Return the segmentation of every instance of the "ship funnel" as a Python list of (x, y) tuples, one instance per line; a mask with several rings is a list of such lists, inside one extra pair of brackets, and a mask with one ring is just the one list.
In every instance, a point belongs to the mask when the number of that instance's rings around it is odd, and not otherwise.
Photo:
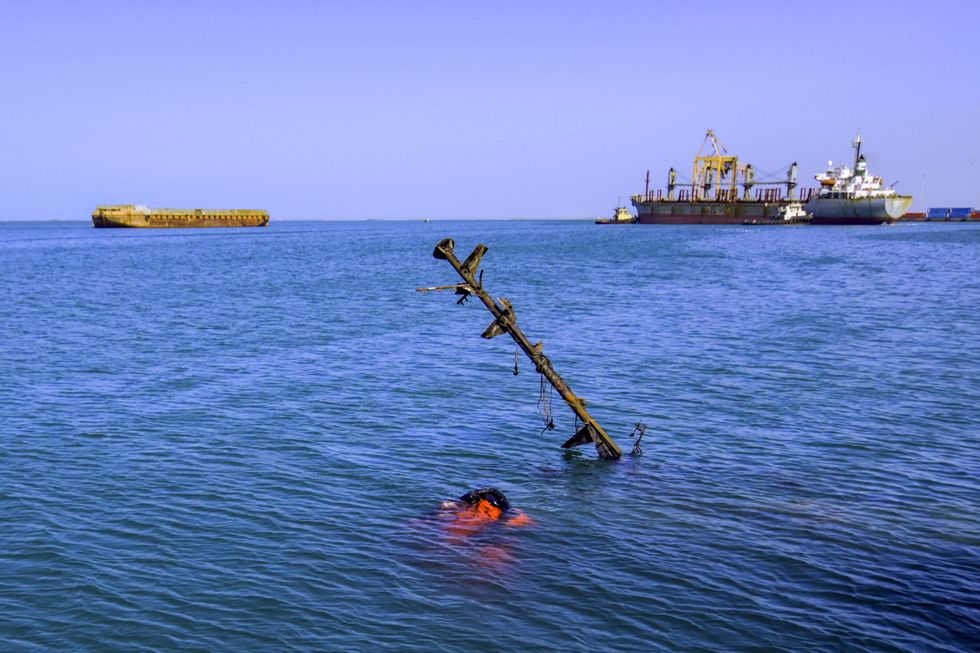
[(867, 170), (867, 164), (866, 160), (862, 154), (858, 159), (855, 166), (855, 171), (857, 175), (862, 175), (866, 174)]
[(793, 162), (789, 168), (787, 175), (787, 196), (791, 201), (796, 199), (795, 191), (797, 184), (798, 166), (796, 162)]

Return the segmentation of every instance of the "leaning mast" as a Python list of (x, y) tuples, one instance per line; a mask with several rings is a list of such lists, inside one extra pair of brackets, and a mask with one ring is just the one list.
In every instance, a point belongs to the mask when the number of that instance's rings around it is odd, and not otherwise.
[(432, 255), (437, 259), (447, 260), (465, 282), (456, 286), (456, 292), (466, 298), (472, 295), (477, 296), (495, 318), (482, 334), (483, 338), (490, 339), (506, 332), (535, 365), (536, 370), (555, 388), (584, 425), (562, 446), (569, 448), (593, 442), (600, 456), (605, 459), (615, 460), (621, 456), (621, 449), (586, 409), (585, 400), (577, 396), (554, 368), (550, 360), (543, 352), (543, 342), (532, 343), (517, 325), (513, 307), (506, 298), (501, 298), (499, 305), (482, 286), (482, 273), (477, 277), (477, 272), (481, 259), (488, 249), (484, 244), (478, 244), (467, 258), (461, 263), (454, 253), (454, 240), (444, 239), (436, 245)]

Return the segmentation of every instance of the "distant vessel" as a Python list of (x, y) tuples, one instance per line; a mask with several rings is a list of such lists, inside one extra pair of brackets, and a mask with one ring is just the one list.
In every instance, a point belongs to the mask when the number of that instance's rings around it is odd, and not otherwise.
[(595, 220), (595, 224), (632, 224), (636, 222), (635, 216), (624, 206), (620, 206), (615, 209), (614, 218), (598, 218)]
[[(649, 171), (647, 177), (645, 194), (630, 198), (637, 211), (637, 223), (646, 224), (797, 224), (806, 219), (799, 205), (808, 199), (812, 189), (806, 189), (802, 198), (796, 197), (798, 167), (795, 161), (787, 171), (785, 181), (756, 181), (754, 168), (749, 164), (740, 164), (736, 156), (729, 155), (712, 130), (708, 130), (694, 161), (691, 184), (678, 183), (675, 168), (669, 170), (666, 197), (660, 190), (653, 194), (649, 189)], [(702, 155), (709, 141), (714, 152)], [(786, 197), (783, 196), (781, 186), (786, 186)]]
[(835, 167), (830, 161), (825, 172), (815, 175), (821, 186), (818, 192), (810, 198), (804, 208), (812, 216), (811, 225), (875, 225), (885, 223), (893, 223), (904, 215), (911, 206), (913, 197), (899, 194), (893, 189), (885, 187), (883, 178), (869, 174), (866, 161), (861, 152), (862, 139), (859, 133), (851, 143), (856, 151), (853, 169), (844, 165)]
[(788, 202), (779, 208), (779, 212), (775, 218), (745, 220), (743, 224), (750, 225), (805, 225), (810, 223), (810, 217), (804, 209), (802, 203), (798, 202)]
[(97, 207), (92, 216), (93, 226), (97, 228), (175, 228), (198, 227), (263, 227), (268, 225), (270, 218), (268, 212), (261, 210), (187, 209), (154, 209), (141, 205), (106, 205)]

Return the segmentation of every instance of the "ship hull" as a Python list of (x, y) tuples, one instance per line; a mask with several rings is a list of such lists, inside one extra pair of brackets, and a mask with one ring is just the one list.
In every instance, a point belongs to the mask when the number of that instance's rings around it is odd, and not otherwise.
[(609, 219), (598, 219), (593, 222), (596, 224), (604, 225), (625, 224), (632, 224), (636, 223), (636, 218), (632, 219), (625, 220)]
[(739, 225), (756, 222), (764, 222), (778, 225), (782, 220), (781, 210), (788, 202), (769, 202), (747, 201), (725, 202), (699, 202), (662, 200), (646, 201), (633, 201), (637, 211), (637, 224), (692, 224), (715, 225)]
[(205, 228), (228, 227), (264, 227), (268, 225), (268, 219), (241, 219), (225, 221), (219, 220), (207, 220), (203, 219), (182, 221), (178, 220), (155, 220), (151, 222), (142, 223), (136, 220), (104, 219), (99, 220), (93, 219), (93, 226), (97, 228)]
[(803, 208), (813, 216), (810, 225), (877, 225), (896, 222), (907, 212), (912, 202), (912, 197), (898, 196), (897, 197), (859, 198), (825, 198), (817, 197), (810, 200)]
[(92, 215), (93, 227), (98, 228), (209, 228), (232, 227), (266, 227), (269, 222), (269, 215), (263, 211), (182, 211), (172, 210), (130, 211), (114, 209), (108, 210), (99, 209)]

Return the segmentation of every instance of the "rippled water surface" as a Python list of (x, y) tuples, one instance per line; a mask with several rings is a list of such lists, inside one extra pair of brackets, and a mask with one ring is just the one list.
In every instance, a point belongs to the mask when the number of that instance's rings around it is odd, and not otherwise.
[[(598, 227), (584, 222), (274, 223), (267, 230), (94, 230), (82, 223), (1, 224), (0, 234), (0, 650), (9, 651), (672, 651), (688, 650), (976, 651), (980, 615), (980, 225), (905, 224), (889, 228)], [(462, 257), (479, 241), (487, 244), (484, 285), (513, 302), (522, 325), (625, 450), (635, 421), (650, 425), (643, 456), (605, 463), (591, 449), (560, 450), (575, 426), (570, 411), (556, 405), (557, 430), (541, 432), (538, 376), (525, 360), (514, 377), (514, 345), (506, 338), (480, 340), (490, 314), (475, 301), (460, 308), (449, 294), (413, 292), (415, 287), (456, 282), (452, 268), (430, 256), (434, 243), (451, 235)], [(488, 483), (500, 487), (535, 523), (459, 536), (434, 515), (439, 501)]]

